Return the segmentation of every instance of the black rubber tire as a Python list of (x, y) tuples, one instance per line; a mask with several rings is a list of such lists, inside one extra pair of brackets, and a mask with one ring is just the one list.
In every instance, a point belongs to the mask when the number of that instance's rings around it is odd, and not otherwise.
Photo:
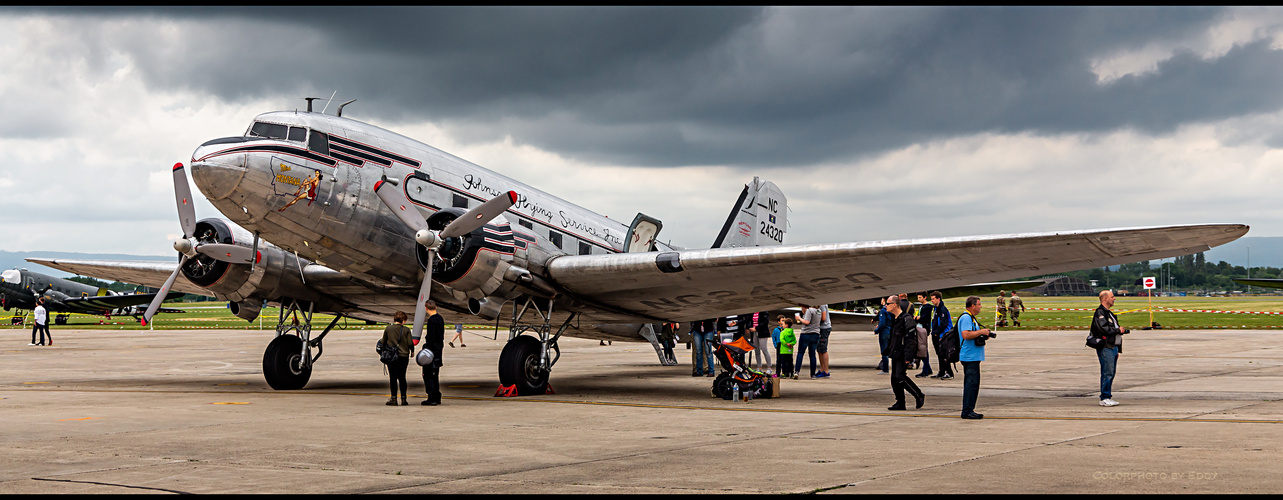
[(728, 373), (724, 372), (716, 377), (713, 383), (713, 388), (712, 390), (714, 395), (725, 400), (731, 400), (733, 396), (733, 387), (736, 382)]
[(507, 343), (500, 354), (498, 370), (501, 385), (508, 386), (516, 384), (518, 396), (540, 395), (546, 394), (548, 385), (549, 373), (538, 368), (540, 359), (541, 343), (532, 336), (520, 335)]
[(298, 363), (301, 359), (302, 341), (299, 337), (292, 335), (279, 335), (266, 348), (263, 360), (263, 371), (265, 379), (270, 387), (276, 390), (296, 390), (301, 389), (307, 384), (311, 374), (311, 366), (299, 370)]

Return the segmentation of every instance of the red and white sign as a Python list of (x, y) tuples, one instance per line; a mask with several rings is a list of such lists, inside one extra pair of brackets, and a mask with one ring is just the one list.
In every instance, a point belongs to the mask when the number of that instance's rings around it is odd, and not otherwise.
[(1143, 289), (1156, 289), (1156, 277), (1142, 277)]

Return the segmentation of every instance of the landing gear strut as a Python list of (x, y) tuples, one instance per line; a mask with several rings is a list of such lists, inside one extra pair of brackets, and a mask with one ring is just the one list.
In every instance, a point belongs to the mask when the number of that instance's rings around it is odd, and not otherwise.
[[(572, 313), (553, 335), (551, 326), (552, 310), (552, 301), (526, 296), (520, 307), (514, 307), (514, 314), (510, 328), (509, 340), (501, 352), (498, 369), (501, 387), (499, 395), (514, 395), (521, 396), (545, 394), (549, 392), (548, 380), (551, 369), (561, 355), (557, 341), (579, 313)], [(528, 312), (535, 314), (541, 323), (525, 323), (521, 321)], [(521, 335), (529, 330), (535, 335)]]
[[(266, 348), (263, 360), (263, 373), (268, 385), (276, 390), (301, 390), (309, 380), (313, 365), (323, 352), (322, 340), (337, 323), (342, 316), (337, 314), (334, 319), (316, 339), (310, 339), (313, 304), (308, 303), (306, 312), (302, 312), (298, 302), (291, 300), (287, 308), (283, 303), (280, 309), (276, 330), (277, 335)], [(314, 357), (311, 352), (311, 347), (316, 347), (317, 351)], [(299, 321), (299, 312), (303, 314), (303, 322)], [(288, 325), (287, 318), (292, 318)]]

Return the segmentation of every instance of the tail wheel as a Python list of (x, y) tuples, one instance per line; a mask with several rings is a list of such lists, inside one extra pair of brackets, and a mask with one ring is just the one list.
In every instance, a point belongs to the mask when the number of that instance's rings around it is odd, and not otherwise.
[(302, 389), (310, 379), (311, 371), (311, 366), (304, 367), (302, 357), (302, 341), (299, 337), (292, 335), (279, 335), (266, 348), (263, 361), (263, 372), (268, 385), (276, 390), (295, 390)]
[(547, 391), (549, 372), (541, 368), (540, 361), (542, 347), (540, 341), (530, 336), (519, 335), (508, 342), (502, 351), (499, 360), (499, 373), (500, 383), (505, 386), (516, 385), (518, 396), (544, 395)]

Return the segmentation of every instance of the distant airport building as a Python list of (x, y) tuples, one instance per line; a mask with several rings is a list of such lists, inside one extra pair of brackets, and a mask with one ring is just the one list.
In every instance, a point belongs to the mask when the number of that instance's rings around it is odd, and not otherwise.
[(1043, 278), (1049, 280), (1045, 284), (1028, 289), (1030, 293), (1045, 296), (1095, 296), (1097, 293), (1089, 282), (1079, 278), (1063, 276), (1056, 276), (1054, 277)]

